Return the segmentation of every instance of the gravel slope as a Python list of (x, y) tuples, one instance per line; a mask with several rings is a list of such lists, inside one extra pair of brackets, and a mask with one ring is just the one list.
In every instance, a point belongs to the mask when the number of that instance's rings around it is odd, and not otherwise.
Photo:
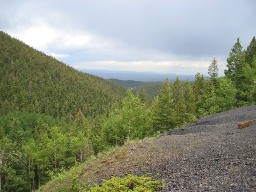
[(83, 168), (79, 175), (80, 180), (93, 183), (101, 183), (103, 179), (107, 179), (113, 176), (124, 176), (130, 173), (140, 175), (150, 173), (165, 181), (166, 185), (163, 191), (234, 191), (256, 191), (256, 121), (249, 127), (242, 129), (238, 129), (238, 124), (243, 121), (248, 119), (252, 120), (256, 119), (256, 106), (250, 106), (229, 111), (206, 117), (199, 120), (194, 124), (188, 126), (184, 129), (175, 131), (159, 138), (147, 139), (125, 145), (114, 152), (97, 159)]

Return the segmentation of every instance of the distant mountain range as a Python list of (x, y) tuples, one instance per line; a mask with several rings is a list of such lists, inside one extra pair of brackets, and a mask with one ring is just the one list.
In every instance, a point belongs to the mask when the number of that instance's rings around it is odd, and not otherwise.
[(194, 80), (194, 75), (178, 75), (174, 73), (164, 74), (149, 72), (141, 72), (121, 71), (116, 71), (100, 70), (96, 70), (82, 69), (84, 70), (79, 70), (83, 72), (84, 72), (101, 77), (105, 79), (109, 79), (128, 80), (138, 81), (147, 82), (161, 82), (165, 80), (167, 77), (170, 81), (174, 81), (175, 80), (177, 76), (182, 80), (184, 81), (187, 80), (191, 81)]

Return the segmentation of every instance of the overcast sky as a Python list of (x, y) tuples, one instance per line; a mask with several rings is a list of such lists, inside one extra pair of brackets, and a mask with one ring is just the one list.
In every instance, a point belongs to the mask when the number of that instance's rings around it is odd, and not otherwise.
[(225, 66), (228, 55), (237, 38), (239, 37), (245, 49), (256, 34), (256, 0), (250, 0), (39, 0), (0, 0), (0, 29), (17, 38), (37, 49), (53, 56), (71, 66), (78, 69), (93, 69), (158, 72), (163, 73), (194, 74), (198, 72), (206, 74), (209, 65), (214, 57), (218, 60), (221, 74)]

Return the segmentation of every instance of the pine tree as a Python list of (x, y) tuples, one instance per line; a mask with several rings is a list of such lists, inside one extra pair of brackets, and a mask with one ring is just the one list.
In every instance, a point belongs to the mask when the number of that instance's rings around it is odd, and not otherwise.
[(218, 99), (217, 98), (219, 105), (220, 111), (226, 111), (231, 109), (235, 107), (236, 105), (236, 95), (237, 91), (235, 87), (235, 85), (233, 81), (230, 80), (232, 79), (226, 78), (225, 77), (223, 78), (218, 79), (218, 83), (219, 85), (217, 90), (216, 88), (216, 92)]
[(243, 87), (241, 87), (244, 98), (246, 98), (247, 99), (243, 99), (247, 101), (246, 104), (250, 104), (251, 102), (255, 103), (256, 101), (256, 77), (256, 40), (255, 36), (254, 36), (250, 43), (245, 52), (245, 64), (243, 67), (244, 82)]
[(215, 85), (217, 84), (218, 72), (218, 64), (216, 58), (214, 58), (208, 69), (208, 73), (210, 77), (210, 79), (213, 83)]
[(246, 64), (244, 68), (243, 69), (245, 75), (246, 81), (247, 82), (245, 86), (246, 86), (246, 87), (249, 91), (248, 90), (249, 96), (249, 100), (255, 104), (256, 102), (256, 56), (255, 54), (254, 59), (251, 64)]
[(160, 92), (153, 102), (151, 111), (152, 111), (151, 117), (152, 119), (152, 127), (154, 131), (159, 131), (161, 132), (174, 128), (177, 124), (175, 109), (175, 106), (171, 86), (168, 79), (166, 79), (163, 84)]
[(186, 122), (191, 122), (195, 120), (196, 118), (196, 107), (195, 96), (193, 92), (193, 90), (189, 81), (187, 80), (184, 85), (184, 94), (185, 106), (186, 118)]
[(148, 97), (146, 92), (144, 88), (139, 88), (136, 92), (137, 95), (143, 104), (144, 103), (146, 106), (148, 102)]
[(229, 54), (229, 57), (227, 59), (227, 68), (224, 72), (226, 77), (231, 79), (232, 81), (236, 82), (236, 79), (240, 69), (242, 68), (240, 67), (243, 63), (244, 57), (244, 53), (243, 48), (240, 42), (239, 37), (234, 45)]
[(254, 58), (254, 57), (256, 54), (256, 40), (255, 36), (254, 36), (250, 43), (245, 52), (245, 62), (249, 64), (251, 64), (253, 62)]
[(255, 39), (254, 37), (250, 44), (245, 52), (244, 52), (239, 40), (239, 38), (233, 47), (229, 55), (229, 58), (227, 58), (227, 65), (228, 69), (225, 72), (226, 77), (232, 80), (235, 84), (235, 86), (237, 90), (236, 94), (237, 106), (242, 106), (247, 105), (250, 103), (249, 94), (250, 96), (249, 89), (247, 79), (244, 72), (245, 67), (247, 64), (251, 65), (247, 62), (250, 62), (252, 57), (254, 48), (252, 47), (255, 47)]
[(185, 105), (184, 92), (182, 83), (178, 77), (177, 77), (173, 85), (173, 95), (175, 107), (177, 122), (177, 124), (181, 124), (185, 122)]
[(220, 104), (218, 101), (218, 97), (216, 92), (216, 88), (214, 84), (209, 80), (205, 82), (205, 86), (204, 91), (201, 96), (201, 102), (199, 107), (198, 110), (199, 117), (205, 116), (208, 115), (213, 114), (220, 111)]
[(206, 81), (203, 75), (199, 73), (198, 72), (195, 76), (195, 81), (193, 87), (193, 91), (195, 98), (196, 111), (197, 117), (200, 117), (201, 112), (199, 112), (199, 109), (203, 107), (204, 106), (202, 106), (205, 101), (204, 100), (203, 95), (206, 90)]

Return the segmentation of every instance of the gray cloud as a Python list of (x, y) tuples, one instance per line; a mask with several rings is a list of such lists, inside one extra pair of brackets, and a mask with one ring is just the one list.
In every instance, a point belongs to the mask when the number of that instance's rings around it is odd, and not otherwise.
[[(49, 0), (39, 1), (26, 0), (21, 2), (17, 0), (4, 0), (0, 2), (0, 26), (3, 31), (22, 31), (40, 20), (59, 30), (71, 34), (76, 31), (82, 33), (93, 34), (94, 39), (84, 48), (79, 48), (67, 51), (69, 49), (55, 44), (64, 40), (59, 39), (48, 45), (51, 52), (62, 50), (66, 54), (72, 55), (68, 62), (76, 62), (88, 60), (129, 60), (133, 61), (138, 60), (166, 60), (179, 59), (196, 60), (207, 59), (217, 57), (224, 61), (238, 36), (246, 47), (256, 32), (255, 17), (256, 19), (256, 1), (252, 0), (174, 0), (154, 0), (150, 1), (146, 0), (88, 0), (84, 1), (80, 0), (71, 0), (53, 1)], [(91, 45), (96, 44), (100, 44), (104, 40), (106, 45), (97, 47)], [(71, 58), (73, 54), (77, 58)]]
[(247, 37), (248, 33), (253, 34), (255, 27), (252, 20), (256, 17), (255, 10), (256, 8), (252, 6), (253, 1), (202, 1), (182, 1), (178, 0), (170, 1), (117, 1), (96, 1), (93, 3), (82, 3), (79, 8), (75, 4), (65, 5), (71, 7), (72, 12), (78, 8), (80, 14), (72, 15), (74, 20), (83, 20), (84, 28), (90, 30), (94, 33), (116, 40), (122, 43), (126, 46), (144, 49), (155, 49), (166, 52), (182, 55), (186, 55), (195, 54), (199, 56), (205, 54), (210, 55), (215, 54), (219, 55), (224, 54), (237, 37), (245, 38), (246, 42), (251, 37)]

